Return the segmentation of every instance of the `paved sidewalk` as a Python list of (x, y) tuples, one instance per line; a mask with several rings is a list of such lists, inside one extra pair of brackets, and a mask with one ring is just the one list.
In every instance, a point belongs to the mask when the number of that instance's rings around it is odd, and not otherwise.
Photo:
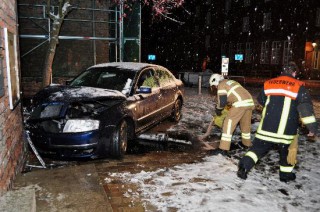
[(99, 184), (98, 176), (94, 164), (83, 164), (85, 165), (69, 166), (60, 168), (50, 169), (34, 170), (31, 172), (19, 175), (14, 182), (13, 190), (23, 188), (34, 188), (36, 195), (36, 211), (39, 212), (57, 211), (84, 212), (104, 212), (113, 211), (104, 191), (103, 187)]

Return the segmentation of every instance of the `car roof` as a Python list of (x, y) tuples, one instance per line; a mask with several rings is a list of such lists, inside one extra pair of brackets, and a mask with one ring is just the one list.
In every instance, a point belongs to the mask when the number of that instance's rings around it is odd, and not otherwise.
[(89, 68), (88, 69), (96, 68), (107, 67), (116, 67), (121, 69), (125, 69), (135, 71), (135, 72), (148, 67), (159, 67), (159, 65), (151, 64), (147, 63), (129, 62), (112, 62), (110, 63), (105, 63), (99, 64), (92, 66)]

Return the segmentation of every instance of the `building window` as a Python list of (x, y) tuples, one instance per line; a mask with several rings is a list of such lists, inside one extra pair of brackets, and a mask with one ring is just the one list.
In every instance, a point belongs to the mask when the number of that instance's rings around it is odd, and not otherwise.
[(271, 57), (271, 64), (277, 65), (275, 64), (280, 64), (281, 52), (280, 54), (281, 46), (281, 42), (279, 41), (274, 41), (272, 42)]
[(242, 54), (243, 52), (243, 43), (237, 43), (237, 52), (236, 50), (237, 54)]
[(210, 35), (206, 35), (205, 40), (205, 47), (207, 51), (210, 47), (210, 43), (211, 37)]
[(246, 44), (245, 55), (245, 63), (248, 64), (252, 62), (252, 44), (251, 42), (247, 42)]
[(320, 57), (320, 52), (318, 51), (314, 51), (314, 55), (312, 56), (314, 56), (313, 61), (313, 69), (318, 69), (319, 71), (320, 67), (320, 61), (319, 63)]
[(226, 12), (229, 12), (231, 8), (231, 0), (226, 0), (225, 4), (225, 8)]
[(225, 43), (221, 45), (221, 54), (222, 56), (226, 56), (227, 52), (227, 44)]
[(229, 61), (232, 62), (234, 61), (234, 45), (231, 41), (229, 44)]
[(4, 96), (4, 74), (3, 76), (4, 70), (3, 65), (4, 49), (4, 43), (3, 34), (3, 30), (4, 29), (0, 28), (0, 97)]
[(244, 17), (243, 20), (243, 27), (242, 31), (244, 32), (248, 32), (249, 30), (249, 17)]
[(196, 17), (200, 17), (201, 11), (201, 10), (200, 6), (196, 6), (195, 18)]
[(264, 30), (272, 28), (271, 27), (271, 13), (264, 13), (263, 16), (263, 28)]
[(287, 65), (292, 58), (292, 48), (291, 41), (284, 41), (283, 57), (283, 64), (286, 65)]
[(260, 62), (260, 64), (269, 64), (269, 42), (267, 41), (263, 42), (262, 41), (261, 46)]
[(244, 0), (244, 6), (246, 7), (250, 6), (250, 0)]
[(12, 109), (13, 110), (18, 103), (20, 98), (19, 83), (18, 63), (17, 46), (17, 35), (11, 32), (6, 28), (4, 28), (3, 32), (4, 32), (6, 63), (7, 74), (8, 86), (9, 101), (10, 109)]
[(226, 22), (225, 20), (224, 27), (224, 34), (229, 34), (230, 32), (230, 22), (228, 19)]
[(211, 25), (211, 13), (209, 12), (207, 12), (206, 19), (206, 25), (209, 25), (207, 26)]
[(320, 8), (317, 8), (316, 19), (316, 26), (319, 27), (320, 27)]

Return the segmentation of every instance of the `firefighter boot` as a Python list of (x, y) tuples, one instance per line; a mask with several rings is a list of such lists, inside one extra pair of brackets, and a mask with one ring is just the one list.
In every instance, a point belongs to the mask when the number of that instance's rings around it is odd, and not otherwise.
[(286, 182), (294, 181), (296, 179), (296, 175), (293, 173), (284, 173), (280, 172), (280, 181), (283, 182), (288, 183)]
[(246, 180), (247, 179), (247, 175), (248, 171), (244, 168), (240, 166), (239, 167), (239, 168), (237, 172), (237, 176), (242, 179)]
[(247, 146), (247, 148), (252, 146), (252, 144), (251, 140), (246, 139), (242, 139), (242, 143), (246, 148)]
[(229, 151), (223, 150), (218, 148), (218, 149), (213, 150), (209, 153), (212, 155), (217, 155), (221, 154), (222, 156), (226, 156), (230, 158), (231, 158), (231, 154), (230, 156)]

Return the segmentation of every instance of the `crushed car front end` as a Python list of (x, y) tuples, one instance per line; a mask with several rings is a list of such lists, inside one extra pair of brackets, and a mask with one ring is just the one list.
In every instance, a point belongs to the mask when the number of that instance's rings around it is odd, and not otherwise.
[[(45, 98), (39, 98), (47, 101), (37, 101), (33, 107), (30, 116), (26, 122), (26, 128), (29, 132), (30, 138), (41, 155), (62, 159), (75, 158), (95, 158), (99, 157), (106, 152), (113, 132), (114, 132), (117, 116), (122, 116), (123, 110), (119, 109), (124, 102), (124, 98), (91, 98), (81, 96), (81, 98), (66, 98), (64, 95), (64, 98), (54, 98), (49, 101)], [(57, 101), (55, 100), (63, 100), (64, 101)]]

